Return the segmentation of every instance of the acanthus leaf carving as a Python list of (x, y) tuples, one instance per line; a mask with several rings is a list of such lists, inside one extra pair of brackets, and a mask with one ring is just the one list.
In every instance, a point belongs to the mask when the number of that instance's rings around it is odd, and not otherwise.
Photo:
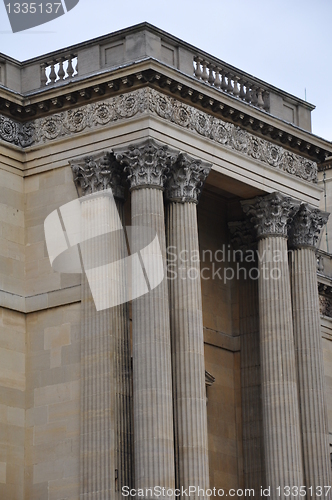
[(166, 197), (169, 201), (188, 202), (198, 203), (199, 198), (205, 181), (211, 169), (211, 164), (205, 163), (200, 160), (191, 158), (188, 154), (181, 153), (176, 161), (170, 168), (167, 178), (165, 190)]
[(125, 178), (123, 170), (112, 154), (105, 152), (92, 156), (71, 160), (71, 165), (75, 184), (77, 188), (79, 195), (82, 196), (94, 193), (111, 188), (115, 198), (124, 199), (125, 183)]
[(300, 204), (301, 203), (277, 192), (262, 197), (258, 197), (252, 200), (245, 200), (241, 202), (243, 210), (255, 228), (258, 238), (263, 238), (269, 236), (287, 237), (287, 229), (290, 221), (299, 209)]
[(289, 239), (291, 247), (301, 247), (305, 246), (316, 247), (322, 228), (328, 221), (329, 214), (309, 205), (310, 204), (302, 203), (297, 213), (291, 223), (289, 229)]
[(25, 147), (35, 144), (43, 143), (92, 129), (102, 127), (115, 122), (148, 112), (224, 146), (229, 149), (262, 162), (275, 169), (280, 170), (309, 182), (317, 183), (317, 164), (313, 161), (307, 159), (267, 140), (256, 136), (236, 125), (210, 115), (185, 103), (179, 102), (176, 98), (165, 95), (152, 88), (139, 89), (96, 103), (90, 103), (73, 110), (64, 111), (42, 118), (37, 118), (25, 124), (21, 124), (0, 114), (0, 139)]
[(231, 243), (235, 249), (244, 250), (251, 249), (256, 246), (257, 242), (254, 228), (252, 224), (249, 220), (242, 221), (228, 222), (228, 227), (231, 234)]
[(151, 187), (163, 189), (167, 174), (171, 165), (177, 160), (178, 153), (172, 150), (165, 145), (162, 145), (150, 138), (137, 144), (131, 144), (124, 148), (117, 148), (113, 150), (117, 161), (124, 166), (124, 170), (128, 173), (128, 178), (131, 189), (147, 187)]

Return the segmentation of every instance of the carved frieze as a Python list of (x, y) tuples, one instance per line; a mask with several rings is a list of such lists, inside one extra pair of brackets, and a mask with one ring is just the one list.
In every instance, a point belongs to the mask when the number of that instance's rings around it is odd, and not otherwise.
[(302, 203), (299, 209), (291, 223), (289, 229), (289, 242), (292, 247), (300, 247), (307, 246), (316, 247), (322, 227), (327, 223), (329, 214), (311, 206), (308, 204)]
[(0, 139), (25, 147), (36, 143), (36, 145), (85, 131), (97, 129), (106, 125), (141, 114), (150, 113), (224, 146), (229, 149), (264, 163), (271, 167), (288, 173), (310, 182), (317, 182), (317, 167), (316, 163), (257, 136), (237, 126), (210, 115), (176, 99), (149, 88), (144, 88), (108, 99), (102, 102), (88, 104), (77, 109), (64, 111), (42, 118), (38, 118), (26, 124), (19, 124), (13, 120), (0, 115)]
[(211, 164), (204, 163), (200, 160), (192, 158), (189, 155), (181, 153), (178, 158), (175, 164), (172, 165), (167, 176), (165, 191), (166, 197), (169, 201), (186, 202), (191, 202), (198, 203), (202, 188), (207, 177), (211, 169)]
[(287, 228), (291, 220), (299, 209), (300, 203), (277, 192), (265, 196), (256, 198), (252, 200), (246, 200), (241, 202), (244, 213), (248, 216), (256, 231), (258, 239), (268, 236), (274, 236), (287, 237)]
[(175, 163), (179, 153), (172, 150), (165, 145), (160, 144), (150, 138), (137, 144), (132, 144), (123, 148), (116, 148), (114, 152), (116, 160), (123, 166), (128, 175), (128, 179), (131, 189), (147, 187), (163, 188), (169, 168)]
[(35, 131), (34, 124), (31, 122), (24, 124), (19, 123), (7, 117), (0, 115), (0, 140), (2, 140), (22, 147), (26, 147), (32, 145), (35, 141)]
[(80, 196), (91, 194), (99, 191), (112, 188), (113, 195), (118, 198), (122, 199), (124, 198), (125, 180), (123, 169), (115, 159), (113, 155), (107, 152), (99, 153), (99, 154), (78, 159), (71, 160), (70, 162), (76, 187)]

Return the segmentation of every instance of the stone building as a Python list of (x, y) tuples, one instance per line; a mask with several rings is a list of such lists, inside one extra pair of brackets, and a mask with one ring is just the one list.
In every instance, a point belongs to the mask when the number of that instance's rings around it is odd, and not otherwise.
[[(0, 498), (5, 500), (122, 499), (125, 486), (141, 490), (158, 486), (171, 489), (192, 487), (224, 489), (224, 495), (242, 497), (240, 489), (255, 488), (255, 496), (269, 486), (271, 498), (289, 498), (287, 487), (304, 486), (310, 498), (331, 498), (331, 486), (332, 418), (332, 306), (331, 219), (325, 226), (332, 207), (331, 143), (311, 134), (311, 104), (276, 88), (146, 23), (24, 62), (0, 55), (0, 277), (1, 281), (0, 380)], [(75, 232), (70, 203), (74, 202), (82, 217), (94, 222), (84, 231), (90, 253), (104, 270), (108, 257), (120, 261), (125, 259), (125, 243), (121, 236), (109, 239), (107, 245), (94, 242), (93, 236), (112, 229), (112, 190), (120, 223), (116, 226), (149, 227), (157, 235), (166, 279), (152, 287), (153, 274), (145, 274), (151, 290), (133, 300), (97, 310), (91, 291), (91, 266), (84, 271), (51, 265), (43, 223), (51, 214), (60, 255), (83, 247), (73, 236)], [(210, 492), (192, 492), (192, 497), (208, 497)], [(145, 258), (138, 247), (140, 263)], [(167, 498), (178, 496), (175, 489)]]

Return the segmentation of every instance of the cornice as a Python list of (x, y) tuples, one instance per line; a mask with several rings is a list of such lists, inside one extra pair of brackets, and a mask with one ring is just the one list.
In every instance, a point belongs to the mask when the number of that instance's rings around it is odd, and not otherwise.
[(64, 137), (69, 137), (84, 131), (93, 130), (118, 121), (148, 114), (156, 116), (215, 142), (227, 148), (262, 162), (271, 167), (288, 173), (309, 182), (317, 183), (317, 168), (316, 163), (270, 142), (266, 139), (260, 138), (236, 125), (218, 118), (187, 104), (153, 89), (146, 87), (134, 91), (77, 108), (64, 111), (41, 118), (22, 124), (0, 115), (0, 138), (21, 147), (36, 146)]
[(116, 68), (107, 68), (93, 75), (69, 79), (62, 83), (48, 86), (28, 95), (19, 97), (18, 92), (11, 95), (10, 90), (0, 86), (0, 112), (5, 116), (13, 118), (20, 123), (57, 113), (61, 109), (75, 109), (89, 102), (100, 102), (110, 97), (148, 86), (204, 111), (213, 116), (219, 117), (225, 121), (235, 124), (257, 136), (268, 140), (300, 155), (323, 163), (332, 153), (332, 145), (308, 132), (271, 115), (257, 107), (227, 93), (226, 91), (214, 88), (161, 62), (149, 57), (135, 63), (129, 63)]

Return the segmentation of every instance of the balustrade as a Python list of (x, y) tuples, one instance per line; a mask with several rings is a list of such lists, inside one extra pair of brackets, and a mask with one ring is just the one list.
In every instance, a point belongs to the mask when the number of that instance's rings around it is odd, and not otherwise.
[(46, 62), (41, 65), (41, 85), (42, 87), (53, 84), (59, 81), (62, 81), (68, 78), (72, 78), (78, 74), (78, 60), (76, 55), (70, 54), (70, 55), (61, 57), (53, 60), (50, 62)]
[(194, 59), (194, 76), (197, 78), (219, 90), (224, 91), (232, 95), (264, 110), (269, 111), (269, 93), (266, 89), (255, 84), (245, 77), (240, 72), (237, 74), (230, 72), (228, 68), (214, 64), (199, 56), (195, 56)]

